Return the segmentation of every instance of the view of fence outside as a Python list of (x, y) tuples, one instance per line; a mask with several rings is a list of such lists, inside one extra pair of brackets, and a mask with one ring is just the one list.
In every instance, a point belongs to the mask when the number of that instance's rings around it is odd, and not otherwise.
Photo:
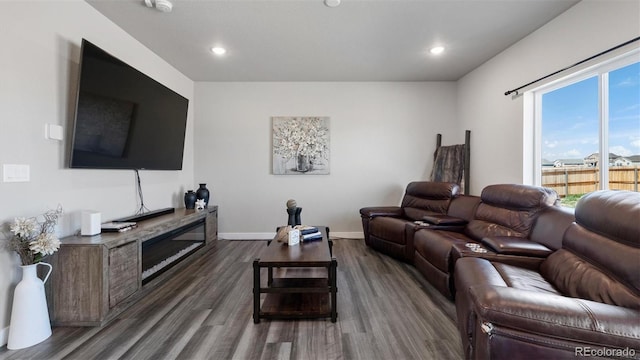
[[(600, 189), (599, 182), (599, 168), (585, 167), (562, 167), (558, 168), (542, 168), (542, 186), (554, 189), (562, 198), (579, 196)], [(639, 178), (640, 166), (631, 166), (609, 167), (609, 183), (608, 188), (614, 190), (626, 190), (639, 192)]]

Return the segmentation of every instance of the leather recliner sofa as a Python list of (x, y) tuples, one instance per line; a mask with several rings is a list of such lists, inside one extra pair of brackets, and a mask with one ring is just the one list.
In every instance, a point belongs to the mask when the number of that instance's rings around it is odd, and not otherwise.
[(563, 234), (562, 248), (555, 251), (534, 267), (530, 268), (472, 257), (458, 259), (455, 266), (456, 308), (460, 335), (467, 359), (532, 358), (574, 359), (578, 356), (620, 357), (640, 357), (640, 193), (624, 191), (598, 191), (586, 195), (578, 201), (575, 211), (575, 220)]
[[(455, 292), (453, 281), (454, 264), (457, 259), (464, 256), (499, 258), (510, 263), (537, 265), (542, 259), (561, 246), (560, 241), (563, 232), (573, 220), (573, 215), (560, 209), (556, 204), (558, 198), (555, 191), (541, 187), (513, 184), (500, 184), (485, 187), (481, 194), (480, 201), (470, 222), (461, 230), (434, 229), (430, 227), (418, 230), (414, 237), (414, 264), (421, 274), (444, 295), (453, 299)], [(548, 217), (559, 217), (557, 228), (552, 230), (560, 235), (548, 239), (544, 236), (536, 237), (531, 236), (536, 226), (542, 227), (538, 232), (545, 233), (545, 223), (541, 222), (537, 225), (537, 219), (546, 211), (551, 213)]]
[(367, 207), (360, 209), (364, 235), (366, 245), (381, 252), (405, 262), (412, 263), (414, 251), (413, 244), (413, 235), (418, 226), (414, 221), (421, 221), (425, 215), (438, 215), (447, 214), (451, 201), (460, 193), (460, 186), (454, 183), (440, 182), (415, 181), (408, 184), (400, 206), (387, 206)]

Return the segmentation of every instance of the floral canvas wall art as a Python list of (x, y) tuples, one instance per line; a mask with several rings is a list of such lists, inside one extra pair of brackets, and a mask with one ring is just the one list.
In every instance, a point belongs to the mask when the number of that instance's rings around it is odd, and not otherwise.
[(329, 174), (330, 154), (329, 117), (272, 117), (273, 149), (272, 166), (274, 175), (316, 175)]

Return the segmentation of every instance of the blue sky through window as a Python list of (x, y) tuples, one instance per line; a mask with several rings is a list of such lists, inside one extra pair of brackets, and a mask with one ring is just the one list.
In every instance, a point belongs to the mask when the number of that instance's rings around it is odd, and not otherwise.
[[(582, 159), (589, 155), (598, 151), (599, 130), (598, 87), (598, 77), (596, 76), (542, 95), (542, 141), (541, 148), (543, 161), (552, 161), (560, 159)], [(635, 63), (609, 73), (609, 152), (622, 156), (640, 155), (640, 63)]]

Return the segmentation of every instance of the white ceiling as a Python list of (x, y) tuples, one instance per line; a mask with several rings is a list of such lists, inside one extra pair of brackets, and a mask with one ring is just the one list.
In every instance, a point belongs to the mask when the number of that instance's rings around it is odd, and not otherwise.
[[(85, 0), (91, 5), (139, 41), (194, 81), (441, 81), (456, 80), (574, 5), (577, 0), (343, 0), (340, 6), (333, 8), (326, 7), (321, 0), (172, 0), (174, 10), (168, 14), (145, 6), (144, 0)], [(224, 46), (228, 53), (222, 57), (215, 57), (209, 50), (214, 45)], [(427, 52), (434, 45), (446, 46), (445, 53), (435, 57)]]

